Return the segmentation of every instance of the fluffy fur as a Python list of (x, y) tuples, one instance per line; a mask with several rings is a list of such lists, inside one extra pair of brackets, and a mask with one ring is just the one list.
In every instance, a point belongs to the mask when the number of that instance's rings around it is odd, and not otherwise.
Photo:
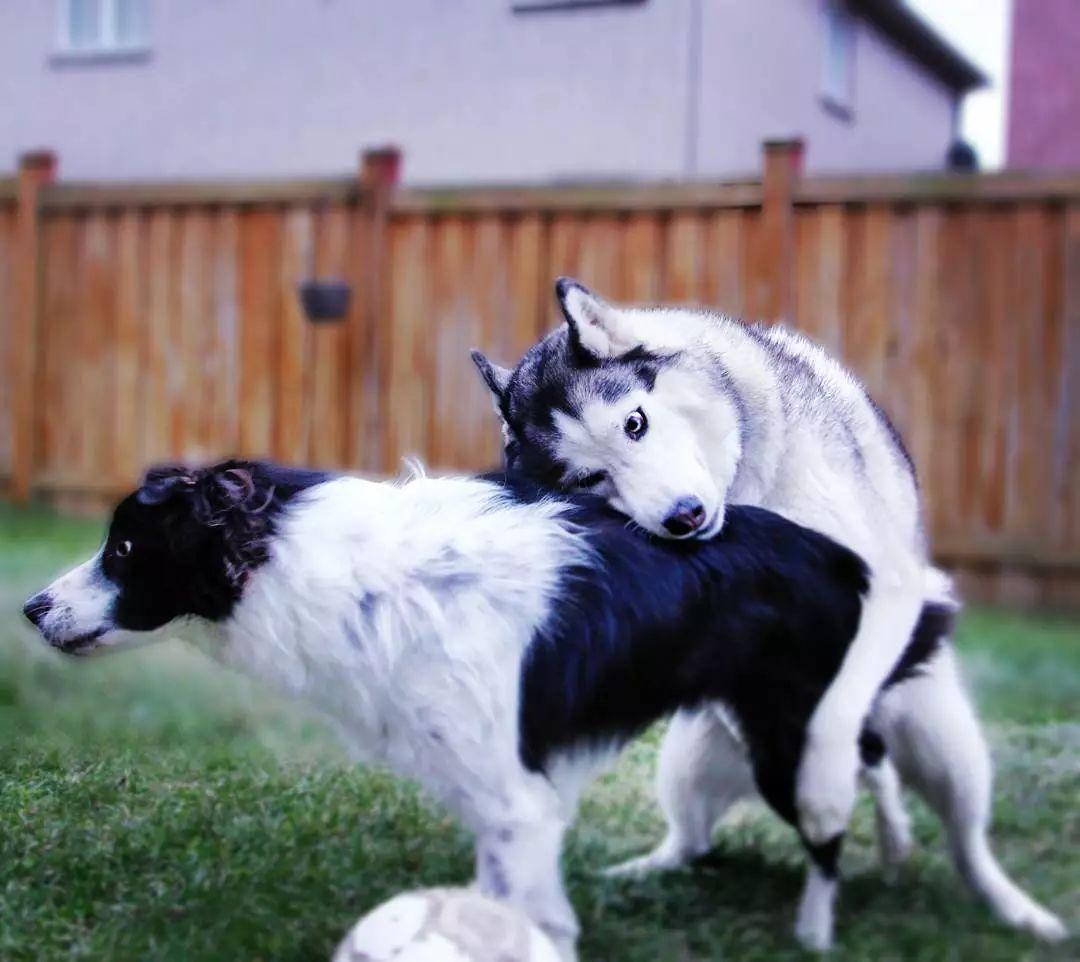
[[(711, 542), (651, 544), (597, 499), (547, 497), (529, 485), (485, 479), (419, 479), (400, 486), (232, 461), (209, 469), (158, 471), (118, 506), (99, 554), (28, 601), (25, 610), (51, 645), (79, 654), (177, 623), (216, 657), (310, 700), (333, 720), (354, 752), (417, 779), (461, 816), (477, 835), (477, 878), (482, 890), (517, 904), (554, 938), (567, 960), (573, 957), (577, 926), (559, 876), (559, 850), (584, 782), (633, 734), (660, 714), (707, 704), (725, 707), (693, 715), (740, 729), (739, 749), (727, 757), (725, 783), (747, 793), (756, 784), (780, 814), (794, 820), (795, 764), (810, 715), (856, 632), (868, 576), (860, 558), (827, 538), (761, 510), (732, 508), (723, 535)], [(830, 916), (840, 839), (809, 847), (814, 860), (803, 911), (817, 933), (822, 913)], [(942, 656), (915, 642), (911, 657), (929, 671)]]
[[(586, 487), (658, 536), (709, 538), (722, 528), (729, 503), (756, 504), (828, 534), (866, 558), (873, 576), (858, 639), (810, 724), (797, 792), (801, 826), (809, 838), (822, 843), (844, 829), (854, 803), (858, 731), (879, 688), (896, 663), (939, 574), (928, 566), (911, 462), (891, 425), (854, 377), (806, 339), (778, 327), (765, 328), (694, 310), (617, 308), (572, 280), (563, 278), (555, 290), (567, 323), (528, 351), (512, 372), (496, 367), (477, 353), (474, 358), (492, 392), (503, 423), (509, 463), (543, 483), (567, 490)], [(647, 431), (631, 434), (626, 426), (634, 416), (647, 421)]]

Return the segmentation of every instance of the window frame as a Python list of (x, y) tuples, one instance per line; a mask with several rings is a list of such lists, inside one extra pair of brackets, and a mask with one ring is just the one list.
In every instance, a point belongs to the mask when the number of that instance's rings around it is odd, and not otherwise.
[[(854, 118), (858, 23), (858, 19), (845, 0), (822, 0), (822, 44), (820, 92), (821, 103), (825, 110), (843, 121), (851, 122)], [(844, 37), (843, 90), (837, 90), (833, 58), (839, 28), (847, 33)]]
[[(53, 58), (56, 62), (87, 61), (120, 61), (145, 59), (149, 53), (149, 28), (139, 40), (123, 42), (117, 36), (117, 0), (96, 0), (99, 14), (99, 28), (97, 40), (92, 44), (80, 46), (72, 42), (72, 0), (58, 0), (58, 27), (57, 50)], [(149, 0), (139, 0), (144, 5), (147, 21), (149, 17)]]

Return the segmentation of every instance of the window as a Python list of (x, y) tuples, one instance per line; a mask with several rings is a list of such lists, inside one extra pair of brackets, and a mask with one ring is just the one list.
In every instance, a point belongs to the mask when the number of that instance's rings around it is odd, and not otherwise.
[(147, 0), (61, 0), (61, 48), (64, 52), (74, 54), (124, 53), (145, 50), (148, 38), (148, 19)]
[(853, 107), (855, 27), (854, 17), (842, 0), (826, 0), (824, 11), (825, 25), (822, 99), (826, 108), (845, 119), (850, 119)]
[(613, 6), (632, 4), (644, 2), (644, 0), (511, 0), (511, 9), (516, 12), (530, 12), (582, 7)]

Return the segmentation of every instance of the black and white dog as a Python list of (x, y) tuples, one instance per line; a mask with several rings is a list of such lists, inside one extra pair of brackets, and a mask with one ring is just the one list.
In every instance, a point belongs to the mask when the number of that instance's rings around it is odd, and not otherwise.
[[(674, 709), (721, 703), (733, 746), (719, 779), (727, 791), (756, 789), (783, 818), (795, 823), (795, 775), (808, 719), (837, 670), (859, 625), (868, 572), (858, 556), (827, 538), (762, 509), (731, 507), (722, 534), (712, 542), (652, 542), (596, 497), (554, 497), (505, 478), (417, 479), (398, 485), (234, 460), (203, 469), (157, 468), (116, 509), (101, 551), (27, 602), (25, 612), (51, 645), (75, 655), (133, 640), (131, 633), (184, 628), (216, 657), (309, 699), (335, 721), (351, 749), (417, 780), (459, 814), (477, 836), (477, 876), (483, 890), (516, 904), (554, 938), (566, 959), (573, 959), (577, 925), (562, 885), (559, 864), (562, 839), (586, 780), (640, 729)], [(810, 944), (828, 943), (840, 837), (808, 847), (812, 862), (799, 916), (799, 934)], [(1007, 920), (1049, 936), (1060, 933), (1060, 923), (1010, 883), (986, 849), (976, 882)], [(943, 646), (949, 611), (928, 606), (889, 686), (918, 685), (920, 663), (952, 655)], [(896, 746), (923, 738), (916, 718), (891, 718), (884, 708), (873, 721)]]

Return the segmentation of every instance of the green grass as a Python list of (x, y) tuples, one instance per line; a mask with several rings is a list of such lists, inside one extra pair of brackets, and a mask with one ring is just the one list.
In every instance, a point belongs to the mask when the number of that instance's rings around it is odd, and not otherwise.
[[(97, 544), (100, 524), (59, 519), (44, 510), (16, 513), (0, 507), (0, 960), (325, 960), (341, 933), (364, 911), (401, 889), (466, 882), (472, 869), (469, 840), (453, 821), (401, 781), (350, 766), (328, 734), (308, 716), (174, 643), (108, 658), (69, 662), (43, 649), (17, 614), (23, 597)], [(571, 893), (582, 923), (584, 960), (645, 961), (803, 959), (791, 936), (792, 914), (801, 883), (802, 856), (789, 831), (768, 814), (748, 807), (723, 826), (711, 865), (634, 883), (600, 880), (595, 869), (645, 849), (661, 832), (650, 789), (656, 732), (629, 749), (618, 768), (590, 791), (568, 846), (566, 864)], [(1008, 870), (1076, 927), (1080, 920), (1080, 624), (979, 610), (966, 615), (958, 641), (992, 738), (998, 768), (995, 845)], [(846, 859), (835, 960), (1004, 960), (1077, 958), (1076, 942), (1050, 951), (1003, 929), (959, 886), (944, 856), (937, 824), (913, 801), (919, 850), (897, 881), (888, 885), (877, 868), (870, 814), (864, 800), (857, 814)]]

